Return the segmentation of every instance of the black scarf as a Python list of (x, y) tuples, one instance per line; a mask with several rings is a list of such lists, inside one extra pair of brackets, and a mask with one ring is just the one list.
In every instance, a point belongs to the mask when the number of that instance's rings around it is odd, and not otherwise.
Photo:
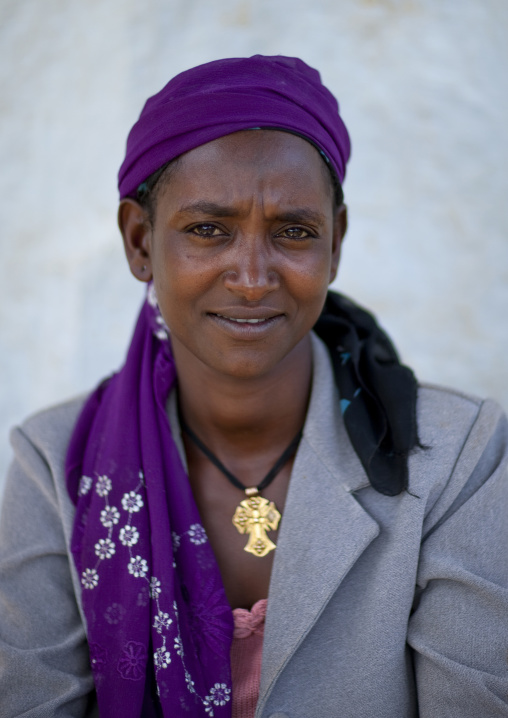
[(417, 383), (412, 371), (401, 363), (393, 344), (372, 315), (341, 294), (329, 291), (321, 316), (313, 329), (326, 344), (331, 356), (336, 383), (341, 399), (341, 404), (345, 425), (352, 444), (368, 476), (371, 485), (380, 493), (394, 497), (408, 487), (408, 456), (418, 444), (416, 415)]

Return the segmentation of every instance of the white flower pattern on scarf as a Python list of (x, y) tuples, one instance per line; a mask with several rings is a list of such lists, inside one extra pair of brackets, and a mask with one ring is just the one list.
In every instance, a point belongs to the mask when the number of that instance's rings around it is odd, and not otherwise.
[(120, 542), (125, 546), (131, 547), (137, 543), (139, 539), (139, 533), (135, 526), (125, 525), (120, 531), (119, 538), (120, 536)]
[(89, 491), (92, 485), (92, 478), (88, 476), (82, 476), (79, 483), (78, 496), (82, 496), (86, 495)]
[(86, 589), (91, 589), (95, 588), (98, 584), (99, 579), (98, 574), (95, 568), (91, 569), (87, 568), (83, 571), (81, 580), (82, 586)]
[(180, 636), (177, 636), (174, 640), (174, 649), (176, 652), (178, 656), (182, 657), (183, 655), (183, 645)]
[(201, 524), (192, 524), (189, 529), (187, 533), (190, 539), (193, 544), (198, 545), (206, 543), (208, 539), (205, 530)]
[(173, 530), (172, 535), (172, 539), (173, 547), (174, 551), (177, 551), (180, 546), (181, 539), (179, 535), (175, 532)]
[(108, 559), (112, 557), (115, 553), (115, 543), (109, 538), (104, 539), (100, 539), (95, 545), (95, 552), (97, 556), (101, 559)]
[(171, 661), (170, 653), (162, 648), (159, 648), (154, 654), (154, 663), (156, 667), (160, 669), (164, 669), (168, 668), (169, 664)]
[(97, 478), (96, 487), (96, 491), (99, 496), (103, 497), (107, 496), (110, 491), (111, 491), (112, 485), (110, 478), (104, 475)]
[(170, 625), (174, 622), (170, 619), (169, 614), (161, 611), (159, 611), (158, 615), (155, 617), (153, 627), (158, 631), (156, 632), (161, 633), (165, 630), (169, 629)]
[(227, 686), (225, 683), (217, 683), (210, 689), (210, 693), (206, 696), (204, 704), (206, 712), (212, 717), (214, 715), (213, 706), (224, 706), (230, 699), (231, 690)]
[(141, 557), (142, 556), (137, 555), (136, 557), (131, 557), (128, 566), (128, 570), (134, 577), (139, 578), (144, 578), (148, 571), (148, 565), (146, 560)]
[(118, 523), (120, 516), (119, 512), (117, 508), (113, 506), (108, 506), (107, 508), (101, 511), (100, 519), (102, 523), (106, 528), (110, 528), (114, 525)]
[(124, 510), (130, 513), (137, 512), (143, 507), (144, 503), (140, 494), (139, 494), (134, 491), (131, 491), (123, 495), (122, 502), (122, 506)]
[(151, 577), (150, 582), (150, 596), (153, 600), (154, 599), (161, 594), (161, 583), (157, 578), (153, 577)]

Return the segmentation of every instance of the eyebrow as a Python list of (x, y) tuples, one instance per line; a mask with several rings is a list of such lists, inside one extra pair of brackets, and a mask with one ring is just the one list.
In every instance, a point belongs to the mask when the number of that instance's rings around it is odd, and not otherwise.
[[(239, 215), (238, 209), (234, 206), (222, 205), (217, 203), (206, 201), (198, 201), (193, 203), (182, 205), (178, 211), (179, 214), (198, 215), (206, 215), (218, 218), (234, 217)], [(321, 213), (311, 209), (303, 207), (281, 212), (276, 215), (274, 219), (284, 222), (309, 222), (321, 225), (326, 223), (326, 217)]]
[(201, 214), (210, 215), (216, 217), (232, 217), (238, 214), (237, 208), (225, 205), (221, 205), (213, 202), (205, 201), (198, 201), (190, 204), (183, 205), (179, 208), (178, 212), (182, 214)]
[(296, 208), (298, 209), (287, 211), (277, 215), (278, 220), (286, 222), (309, 222), (317, 224), (325, 224), (326, 220), (325, 216), (321, 213), (307, 208)]

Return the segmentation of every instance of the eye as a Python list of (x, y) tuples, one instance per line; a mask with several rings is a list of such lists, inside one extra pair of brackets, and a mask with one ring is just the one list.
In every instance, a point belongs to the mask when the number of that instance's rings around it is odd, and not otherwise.
[(310, 231), (301, 227), (296, 226), (292, 226), (283, 229), (278, 232), (277, 236), (289, 239), (298, 240), (302, 240), (311, 238), (313, 236)]
[(214, 224), (202, 223), (203, 224), (196, 225), (188, 230), (191, 233), (196, 235), (200, 237), (209, 238), (223, 235), (225, 232), (215, 225)]

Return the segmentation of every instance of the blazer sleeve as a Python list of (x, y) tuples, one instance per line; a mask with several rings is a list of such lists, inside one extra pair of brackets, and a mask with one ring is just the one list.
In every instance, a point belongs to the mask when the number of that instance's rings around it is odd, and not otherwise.
[(72, 579), (67, 543), (62, 522), (62, 496), (57, 487), (46, 456), (22, 429), (16, 429), (10, 434), (16, 457), (7, 476), (0, 525), (0, 689), (2, 718), (21, 716), (25, 718), (78, 718), (97, 715), (85, 631), (78, 607)]
[(458, 457), (444, 491), (430, 511), (425, 526), (417, 577), (417, 596), (408, 628), (408, 643), (414, 650), (414, 662), (420, 718), (481, 718), (508, 716), (508, 421), (495, 402), (487, 401), (482, 406)]

